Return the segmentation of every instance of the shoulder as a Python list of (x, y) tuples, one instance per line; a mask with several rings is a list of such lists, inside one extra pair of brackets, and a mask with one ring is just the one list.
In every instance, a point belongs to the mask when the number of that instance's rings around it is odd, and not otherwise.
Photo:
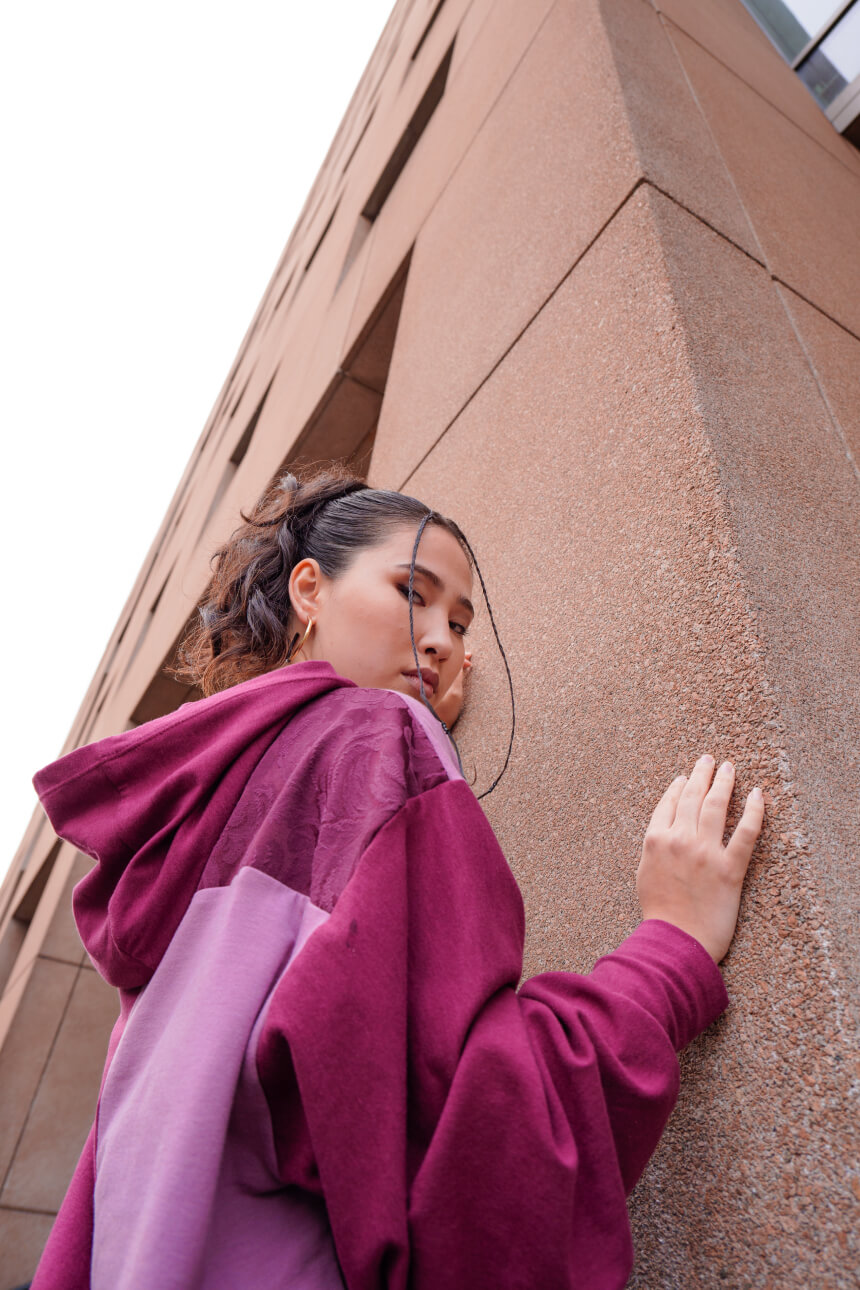
[(285, 873), (283, 839), (289, 837), (288, 879), (295, 888), (306, 892), (316, 907), (331, 912), (373, 838), (411, 802), (448, 783), (449, 774), (408, 702), (394, 692), (350, 687), (323, 694), (297, 712), (275, 742), (266, 760), (262, 783), (258, 778), (251, 795), (260, 807), (259, 789), (267, 799), (265, 826), (255, 834), (256, 853), (261, 857), (271, 839), (276, 839), (272, 853), (280, 874)]
[(371, 840), (407, 803), (448, 782), (449, 774), (405, 698), (393, 692), (344, 686), (311, 698), (297, 709), (279, 731), (246, 782), (208, 863), (205, 885), (222, 885), (231, 880), (238, 867), (250, 864), (310, 898), (317, 907), (330, 912)]
[(354, 687), (331, 691), (320, 696), (297, 713), (281, 737), (300, 756), (311, 756), (318, 771), (324, 771), (326, 765), (360, 767), (368, 774), (386, 764), (389, 773), (396, 773), (410, 781), (408, 796), (425, 791), (446, 780), (461, 778), (452, 744), (437, 719), (418, 702), (394, 691)]

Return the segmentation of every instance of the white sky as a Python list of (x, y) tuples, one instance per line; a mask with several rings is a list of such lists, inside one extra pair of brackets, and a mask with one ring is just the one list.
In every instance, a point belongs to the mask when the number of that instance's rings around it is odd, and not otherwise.
[(6, 871), (36, 802), (29, 776), (58, 753), (158, 525), (390, 10), (394, 0), (244, 0), (243, 5), (193, 0), (153, 0), (148, 5), (33, 0), (5, 7), (0, 22), (0, 104), (3, 201), (0, 246), (0, 351), (3, 363), (2, 567), (4, 722), (0, 824), (0, 875)]
[(839, 6), (840, 0), (786, 0), (787, 6), (799, 21), (811, 37), (815, 35), (831, 17)]

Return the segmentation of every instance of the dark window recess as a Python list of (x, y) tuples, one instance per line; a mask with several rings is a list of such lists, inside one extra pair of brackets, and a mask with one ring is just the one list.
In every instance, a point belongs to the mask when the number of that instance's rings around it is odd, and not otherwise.
[(229, 375), (219, 398), (213, 411), (207, 438), (215, 421), (227, 403), (234, 387), (239, 361), (238, 356)]
[(429, 34), (434, 25), (439, 14), (443, 7), (445, 0), (438, 0), (438, 1), (422, 34), (411, 56), (410, 63), (415, 61)]
[(269, 395), (274, 379), (274, 374), (268, 384), (245, 430), (234, 448), (229, 460), (235, 467), (239, 466), (245, 456)]
[(197, 613), (196, 609), (185, 623), (147, 686), (131, 716), (131, 728), (175, 710), (182, 704), (202, 697), (200, 690), (176, 679), (172, 674), (172, 669), (177, 666), (181, 644), (189, 628), (196, 619)]
[(225, 465), (198, 535), (202, 535), (216, 511), (247, 452), (264, 408), (275, 378), (276, 372), (271, 378), (254, 412)]
[[(19, 902), (12, 916), (26, 925), (30, 923), (35, 914), (50, 877), (61, 847), (61, 842), (57, 841), (51, 847), (49, 851)], [(21, 865), (22, 870), (27, 866)]]
[(376, 105), (374, 105), (370, 112), (364, 125), (343, 166), (342, 174), (348, 169), (358, 149), (366, 134), (373, 119), (376, 109)]
[(384, 392), (388, 377), (405, 290), (409, 264), (408, 256), (396, 273), (342, 364), (335, 372), (326, 391), (278, 472), (321, 460), (339, 460), (366, 476)]
[(338, 207), (335, 206), (308, 260), (305, 266), (304, 272), (307, 273), (311, 266), (330, 229), (336, 215)]
[[(32, 960), (29, 956), (23, 965), (19, 965), (18, 958), (31, 922), (47, 884), (60, 850), (61, 844), (58, 840), (43, 861), (21, 897), (13, 897), (17, 900), (0, 940), (0, 989), (4, 994), (13, 987), (30, 965)], [(38, 863), (31, 855), (33, 844), (22, 859), (17, 885), (18, 889), (27, 884), (22, 872), (31, 864)]]
[(89, 735), (93, 728), (95, 723), (103, 708), (109, 686), (109, 669), (106, 668), (102, 674), (97, 690), (89, 709), (90, 715), (87, 725), (87, 734), (81, 742), (89, 742)]
[(154, 615), (158, 608), (172, 571), (172, 566), (160, 588), (151, 606), (150, 612)]
[(352, 238), (336, 285), (337, 289), (357, 257), (368, 237), (373, 224), (365, 215), (360, 215), (354, 229)]
[(139, 654), (149, 632), (154, 616), (152, 610), (148, 610), (139, 630), (137, 639), (126, 664), (119, 679), (118, 686), (123, 684)]
[(229, 418), (233, 417), (247, 390), (250, 379), (250, 374), (249, 376), (243, 385), (229, 412)]
[(276, 301), (273, 308), (273, 313), (277, 312), (293, 280), (294, 272), (289, 275), (289, 276)]
[(171, 537), (178, 527), (187, 507), (188, 499), (187, 494), (181, 506), (177, 512), (171, 526)]
[[(139, 631), (137, 640), (117, 684), (117, 688), (123, 684), (139, 654), (147, 637), (174, 566), (172, 566), (165, 578), (148, 611)], [(101, 709), (101, 704), (93, 714), (89, 724), (89, 731), (91, 731)]]
[(413, 152), (444, 94), (454, 47), (452, 43), (395, 148), (375, 187), (369, 197), (362, 212), (363, 217), (371, 221), (375, 220)]

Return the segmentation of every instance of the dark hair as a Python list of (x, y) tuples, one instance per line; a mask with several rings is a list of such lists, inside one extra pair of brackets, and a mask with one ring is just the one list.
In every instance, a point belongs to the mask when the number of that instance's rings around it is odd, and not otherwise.
[(182, 642), (175, 677), (200, 687), (206, 696), (286, 664), (290, 653), (289, 622), (292, 608), (288, 588), (291, 572), (302, 559), (315, 559), (325, 575), (334, 578), (344, 572), (358, 551), (381, 544), (391, 532), (401, 527), (432, 524), (447, 530), (457, 539), (471, 564), (472, 558), (468, 543), (457, 524), (413, 497), (396, 492), (369, 488), (364, 481), (344, 469), (329, 466), (301, 478), (289, 473), (278, 479), (213, 557), (213, 576), (194, 622)]

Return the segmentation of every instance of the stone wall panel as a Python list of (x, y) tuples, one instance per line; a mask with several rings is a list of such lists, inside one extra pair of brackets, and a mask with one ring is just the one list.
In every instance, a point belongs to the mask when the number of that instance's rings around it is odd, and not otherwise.
[[(691, 355), (695, 350), (666, 260), (675, 221), (689, 222), (705, 282), (722, 253), (749, 273), (775, 328), (780, 309), (766, 272), (661, 195), (640, 190), (605, 232), (422, 465), (413, 482), (417, 493), (463, 521), (484, 569), (517, 687), (518, 738), (509, 774), (484, 804), (523, 888), (528, 918), (527, 971), (587, 968), (636, 924), (633, 876), (649, 813), (667, 782), (705, 750), (736, 760), (740, 797), (759, 781), (765, 789), (770, 817), (749, 878), (738, 935), (725, 966), (732, 1008), (684, 1057), (684, 1091), (667, 1135), (633, 1199), (638, 1287), (717, 1285), (803, 1287), (820, 1283), (820, 1260), (837, 1276), (851, 1267), (851, 1035), (843, 1027), (843, 967), (831, 952), (835, 920), (809, 844), (782, 728), (787, 721), (771, 678), (721, 452)], [(500, 667), (485, 622), (476, 628), (473, 702), (457, 732), (467, 769), (477, 764), (479, 789), (499, 765), (508, 719)], [(783, 382), (784, 412), (799, 430), (820, 398), (782, 316), (785, 366), (764, 389), (750, 369), (735, 396), (766, 423), (772, 413), (766, 394)]]
[(670, 34), (764, 253), (771, 273), (855, 334), (860, 336), (860, 259), (856, 252), (857, 209), (860, 204), (860, 172), (850, 169), (679, 30)]

